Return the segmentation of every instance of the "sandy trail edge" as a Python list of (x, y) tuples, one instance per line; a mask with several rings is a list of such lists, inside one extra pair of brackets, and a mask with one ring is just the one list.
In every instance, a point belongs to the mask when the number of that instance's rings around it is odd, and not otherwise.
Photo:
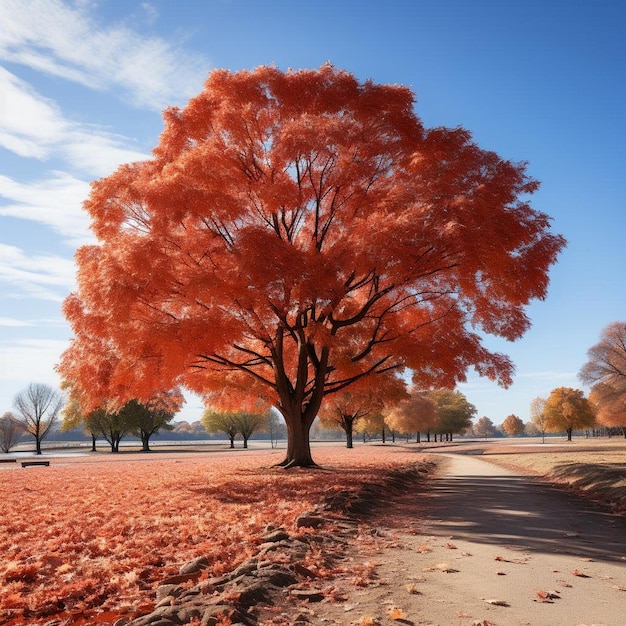
[[(342, 603), (317, 605), (307, 617), (310, 624), (391, 624), (449, 626), (493, 625), (498, 626), (626, 626), (626, 519), (598, 511), (588, 502), (517, 473), (471, 456), (448, 454), (426, 493), (407, 496), (380, 516), (378, 524), (383, 540), (376, 554), (362, 550), (353, 556), (355, 565), (369, 560), (376, 565), (374, 584), (358, 590), (346, 581), (339, 585), (347, 598)], [(554, 597), (542, 601), (537, 592), (546, 592)]]

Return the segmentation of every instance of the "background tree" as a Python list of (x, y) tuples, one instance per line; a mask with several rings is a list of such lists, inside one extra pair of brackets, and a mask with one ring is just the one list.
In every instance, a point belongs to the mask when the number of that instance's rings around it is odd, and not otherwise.
[(267, 431), (270, 437), (271, 447), (273, 448), (277, 446), (278, 440), (285, 437), (285, 433), (284, 422), (279, 412), (274, 407), (270, 407), (268, 415), (267, 427)]
[(31, 383), (26, 389), (18, 393), (14, 400), (14, 406), (25, 431), (35, 438), (36, 454), (41, 455), (41, 443), (56, 423), (64, 403), (63, 395), (58, 391), (46, 385), (38, 383)]
[(600, 341), (587, 352), (588, 360), (579, 373), (580, 380), (591, 387), (590, 398), (596, 408), (598, 422), (604, 425), (622, 427), (623, 432), (626, 437), (626, 322), (612, 322), (602, 332)]
[(239, 425), (237, 419), (237, 411), (221, 411), (207, 408), (203, 413), (200, 421), (209, 433), (224, 432), (230, 441), (230, 448), (234, 448), (234, 441), (239, 431)]
[(355, 423), (354, 430), (355, 432), (361, 434), (363, 437), (364, 441), (369, 438), (371, 439), (380, 435), (382, 443), (386, 443), (386, 427), (384, 415), (379, 411), (372, 411)]
[(476, 412), (476, 407), (468, 401), (464, 394), (458, 390), (440, 389), (429, 392), (428, 397), (434, 404), (437, 415), (437, 424), (434, 431), (442, 436), (445, 435), (446, 439), (451, 441), (454, 433), (461, 434), (472, 425), (472, 419)]
[(532, 437), (536, 437), (542, 434), (538, 429), (536, 425), (531, 421), (525, 423), (524, 428), (524, 432), (527, 436)]
[(372, 409), (371, 400), (368, 394), (358, 395), (347, 390), (336, 394), (329, 396), (325, 403), (323, 403), (320, 409), (319, 418), (322, 425), (328, 428), (340, 428), (345, 433), (346, 439), (346, 447), (350, 449), (353, 448), (353, 437), (354, 427), (357, 422), (369, 414)]
[(134, 399), (125, 404), (120, 411), (120, 418), (127, 422), (129, 432), (139, 437), (142, 442), (142, 449), (145, 453), (150, 451), (149, 442), (151, 437), (162, 430), (172, 431), (174, 428), (171, 422), (184, 403), (184, 398), (179, 389), (157, 394), (144, 403)]
[(550, 432), (567, 432), (567, 441), (571, 441), (573, 430), (591, 427), (596, 423), (595, 414), (592, 406), (581, 390), (565, 387), (560, 387), (553, 390), (546, 401), (544, 411), (546, 422), (546, 430)]
[(481, 416), (477, 421), (473, 428), (476, 435), (482, 437), (490, 437), (494, 436), (496, 432), (496, 428), (494, 424), (491, 419), (485, 416)]
[(78, 291), (67, 299), (63, 309), (76, 335), (58, 367), (66, 379), (78, 380), (91, 396), (93, 409), (106, 397), (144, 400), (156, 390), (181, 384), (202, 394), (233, 389), (274, 404), (285, 419), (289, 439), (283, 466), (313, 466), (308, 433), (326, 394), (336, 393), (359, 380), (395, 369), (412, 371), (414, 383), (426, 388), (455, 385), (472, 368), (505, 386), (512, 383), (510, 358), (484, 348), (480, 332), (517, 340), (530, 326), (524, 308), (532, 299), (546, 297), (549, 271), (565, 241), (550, 232), (550, 217), (531, 208), (527, 200), (539, 185), (526, 174), (524, 164), (507, 161), (475, 145), (466, 129), (425, 128), (413, 110), (414, 96), (407, 87), (358, 82), (353, 75), (325, 64), (321, 69), (283, 72), (270, 66), (241, 72), (212, 71), (202, 92), (184, 108), (165, 111), (165, 128), (151, 160), (122, 166), (112, 175), (94, 183), (86, 205), (98, 243), (77, 251)]
[(515, 437), (520, 435), (524, 433), (524, 423), (517, 415), (512, 414), (506, 417), (502, 425), (503, 432), (510, 437)]
[(235, 414), (235, 418), (237, 425), (237, 429), (243, 440), (243, 447), (247, 449), (248, 447), (248, 440), (255, 432), (264, 431), (267, 427), (268, 417), (268, 413), (242, 411)]
[(86, 427), (90, 432), (97, 432), (101, 434), (109, 444), (112, 453), (118, 453), (121, 441), (130, 431), (132, 426), (124, 413), (118, 410), (101, 407), (87, 413), (84, 419)]
[(0, 450), (5, 453), (8, 453), (14, 445), (16, 445), (23, 434), (24, 430), (22, 423), (10, 412), (5, 412), (0, 419)]
[(531, 422), (541, 434), (542, 438), (542, 443), (545, 443), (545, 434), (547, 430), (547, 424), (548, 422), (546, 412), (545, 414), (546, 399), (539, 397), (537, 397), (531, 401), (530, 412)]
[(358, 381), (346, 389), (327, 396), (320, 409), (319, 417), (323, 426), (336, 425), (346, 434), (346, 448), (353, 448), (353, 436), (355, 425), (372, 412), (382, 412), (386, 402), (393, 403), (406, 396), (405, 382), (391, 373), (377, 377), (377, 384), (374, 389), (364, 378)]
[(420, 434), (423, 431), (429, 431), (435, 427), (438, 423), (438, 416), (434, 404), (427, 394), (427, 393), (413, 387), (408, 398), (399, 401), (385, 411), (385, 420), (391, 429), (404, 434), (415, 434), (417, 442), (421, 441)]
[(91, 420), (85, 419), (80, 404), (80, 400), (77, 388), (72, 386), (68, 381), (63, 381), (60, 388), (66, 392), (66, 402), (62, 410), (62, 421), (61, 430), (66, 432), (82, 426), (84, 433), (91, 437), (92, 444), (91, 451), (95, 452), (97, 448), (97, 437), (101, 434), (97, 427)]

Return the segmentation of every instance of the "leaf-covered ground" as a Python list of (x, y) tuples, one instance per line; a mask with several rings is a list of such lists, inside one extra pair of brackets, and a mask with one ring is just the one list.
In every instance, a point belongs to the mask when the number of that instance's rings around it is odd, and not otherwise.
[(271, 466), (282, 459), (282, 452), (271, 450), (242, 452), (131, 454), (52, 458), (51, 467), (3, 467), (0, 471), (0, 616), (0, 624), (42, 624), (56, 617), (64, 624), (112, 623), (119, 617), (146, 613), (153, 607), (155, 585), (164, 578), (177, 573), (181, 564), (202, 555), (212, 564), (205, 574), (211, 577), (230, 570), (253, 553), (268, 523), (292, 527), (297, 516), (317, 505), (334, 492), (359, 490), (365, 482), (381, 483), (390, 469), (419, 460), (413, 451), (396, 447), (368, 446), (349, 450), (337, 446), (316, 450), (314, 457), (323, 469), (285, 471)]

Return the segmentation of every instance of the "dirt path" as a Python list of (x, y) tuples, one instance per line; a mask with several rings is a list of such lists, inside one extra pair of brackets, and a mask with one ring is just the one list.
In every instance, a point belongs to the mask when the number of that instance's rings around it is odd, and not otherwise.
[(309, 624), (378, 625), (395, 624), (449, 626), (522, 626), (626, 626), (626, 519), (600, 512), (582, 500), (472, 456), (446, 455), (442, 470), (432, 483), (427, 497), (408, 498), (382, 515), (379, 524), (382, 541), (376, 553), (355, 555), (354, 572), (361, 572), (368, 558), (374, 566), (372, 583), (360, 590), (347, 579), (338, 584), (339, 602), (312, 607), (307, 620)]

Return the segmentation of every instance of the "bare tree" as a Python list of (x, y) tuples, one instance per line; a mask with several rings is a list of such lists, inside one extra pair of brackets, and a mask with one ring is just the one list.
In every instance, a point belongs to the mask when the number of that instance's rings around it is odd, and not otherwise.
[(14, 400), (14, 406), (18, 414), (18, 418), (25, 430), (35, 438), (36, 446), (36, 454), (41, 454), (41, 443), (56, 422), (64, 403), (64, 399), (61, 393), (46, 385), (38, 383), (31, 383), (26, 389), (17, 394)]
[(542, 443), (545, 443), (545, 435), (547, 428), (547, 417), (545, 411), (546, 399), (539, 397), (537, 397), (531, 401), (530, 410), (531, 422), (542, 435)]
[(626, 437), (626, 322), (613, 322), (602, 331), (600, 341), (587, 351), (588, 361), (582, 368), (578, 377), (586, 384), (591, 386), (590, 398), (596, 407), (598, 422), (609, 427), (620, 427)]
[(11, 449), (19, 440), (24, 431), (22, 424), (18, 420), (11, 412), (5, 412), (0, 419), (0, 448), (4, 453), (8, 453)]

